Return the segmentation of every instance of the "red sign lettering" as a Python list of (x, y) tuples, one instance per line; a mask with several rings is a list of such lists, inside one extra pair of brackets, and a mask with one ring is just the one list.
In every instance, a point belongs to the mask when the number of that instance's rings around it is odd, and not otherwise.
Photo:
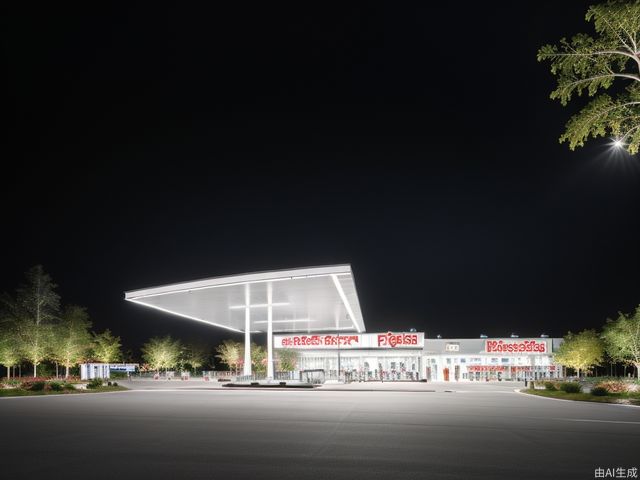
[(418, 338), (417, 334), (407, 334), (405, 333), (395, 334), (391, 332), (387, 332), (386, 334), (377, 334), (377, 342), (378, 346), (389, 346), (393, 348), (397, 346), (414, 346), (418, 344)]
[(528, 340), (516, 341), (492, 340), (487, 340), (485, 343), (485, 351), (488, 353), (547, 353), (547, 345), (545, 341)]

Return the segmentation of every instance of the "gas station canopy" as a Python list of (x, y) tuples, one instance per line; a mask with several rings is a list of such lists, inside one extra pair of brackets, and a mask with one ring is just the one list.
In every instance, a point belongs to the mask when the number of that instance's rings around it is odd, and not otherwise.
[(267, 331), (278, 332), (365, 331), (354, 279), (350, 265), (326, 266), (264, 272), (218, 277), (129, 291), (124, 294), (126, 300), (182, 317), (238, 332), (258, 333)]

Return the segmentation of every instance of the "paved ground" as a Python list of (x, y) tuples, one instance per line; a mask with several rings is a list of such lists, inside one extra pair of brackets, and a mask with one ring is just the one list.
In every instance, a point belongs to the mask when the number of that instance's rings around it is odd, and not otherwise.
[(640, 468), (640, 408), (557, 401), (514, 393), (510, 385), (443, 384), (457, 387), (455, 392), (425, 391), (441, 384), (429, 384), (424, 391), (283, 391), (208, 389), (140, 390), (118, 393), (0, 399), (0, 452), (2, 478), (95, 479), (290, 479), (454, 478), (473, 479), (520, 478), (593, 479), (595, 467)]

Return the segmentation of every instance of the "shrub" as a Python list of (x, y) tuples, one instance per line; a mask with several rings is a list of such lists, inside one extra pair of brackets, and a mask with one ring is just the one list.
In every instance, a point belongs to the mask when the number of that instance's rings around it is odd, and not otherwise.
[(65, 383), (64, 382), (63, 387), (65, 390), (69, 390), (71, 391), (76, 390), (75, 386), (73, 384), (69, 383)]
[(568, 393), (580, 393), (582, 390), (582, 386), (577, 382), (562, 382), (560, 385), (560, 389), (565, 392)]
[(601, 386), (600, 385), (593, 387), (591, 390), (591, 394), (595, 396), (605, 396), (609, 394), (608, 390)]
[(37, 381), (35, 382), (31, 382), (31, 383), (28, 388), (29, 390), (34, 391), (42, 391), (46, 390), (47, 385), (46, 382), (42, 381)]
[(50, 390), (55, 391), (62, 391), (64, 390), (64, 386), (63, 382), (62, 382), (53, 381), (48, 383)]
[(601, 382), (598, 386), (602, 387), (610, 393), (623, 393), (628, 391), (628, 384), (624, 382), (615, 380), (611, 380), (607, 381)]
[(551, 391), (557, 391), (558, 389), (555, 383), (548, 381), (543, 383), (546, 390)]
[(95, 389), (99, 388), (103, 386), (103, 379), (99, 378), (93, 378), (95, 379), (91, 379), (87, 385), (87, 388), (90, 389)]
[(118, 385), (118, 383), (117, 382), (113, 382), (112, 385), (112, 386), (117, 387)]

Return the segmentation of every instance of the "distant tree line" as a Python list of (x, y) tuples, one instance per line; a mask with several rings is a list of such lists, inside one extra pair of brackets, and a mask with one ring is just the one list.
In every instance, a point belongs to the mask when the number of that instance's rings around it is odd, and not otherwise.
[(616, 319), (608, 319), (601, 333), (596, 332), (596, 330), (585, 330), (576, 334), (569, 332), (564, 338), (563, 342), (554, 354), (555, 362), (575, 370), (578, 376), (583, 372), (588, 372), (594, 367), (600, 365), (605, 361), (612, 363), (620, 363), (634, 367), (636, 371), (636, 376), (640, 381), (640, 305), (631, 314), (620, 313)]
[(37, 376), (39, 366), (45, 362), (49, 362), (55, 365), (57, 377), (60, 365), (65, 368), (65, 377), (70, 377), (70, 369), (81, 363), (92, 361), (110, 363), (120, 360), (122, 355), (120, 337), (113, 335), (108, 329), (101, 333), (91, 332), (92, 323), (85, 308), (77, 305), (70, 304), (62, 306), (56, 285), (40, 264), (26, 271), (24, 283), (17, 287), (14, 294), (3, 293), (0, 299), (0, 364), (6, 368), (8, 377), (15, 376), (16, 367), (25, 362), (33, 366), (33, 377)]
[[(237, 374), (244, 367), (244, 344), (233, 340), (226, 340), (215, 349), (217, 353), (216, 357), (232, 371)], [(293, 371), (297, 368), (298, 354), (296, 351), (288, 349), (279, 349), (275, 355), (275, 368), (279, 371)], [(265, 348), (252, 342), (251, 347), (251, 353), (252, 371), (256, 373), (262, 373), (266, 372), (267, 366), (267, 352)]]
[[(160, 372), (175, 369), (196, 371), (206, 365), (210, 365), (214, 363), (207, 347), (203, 345), (192, 345), (186, 344), (168, 335), (163, 337), (153, 337), (142, 346), (141, 350), (144, 363), (141, 368), (144, 371), (153, 371)], [(239, 374), (244, 366), (244, 343), (229, 339), (224, 341), (215, 348), (216, 358), (234, 374)], [(267, 351), (263, 346), (251, 343), (251, 355), (252, 371), (259, 374), (267, 371)], [(278, 351), (276, 357), (276, 365), (279, 371), (294, 371), (297, 365), (297, 351), (284, 349)]]

